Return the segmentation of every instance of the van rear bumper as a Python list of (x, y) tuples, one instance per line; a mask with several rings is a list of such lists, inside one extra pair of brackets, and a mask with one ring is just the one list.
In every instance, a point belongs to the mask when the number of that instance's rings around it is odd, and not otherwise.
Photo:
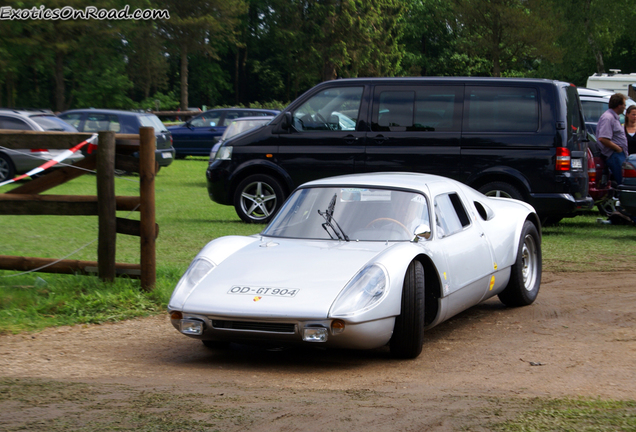
[(583, 211), (591, 209), (594, 204), (593, 198), (589, 196), (583, 199), (576, 199), (570, 194), (560, 193), (562, 194), (530, 194), (530, 203), (535, 209), (540, 216), (557, 216), (561, 217), (574, 216)]

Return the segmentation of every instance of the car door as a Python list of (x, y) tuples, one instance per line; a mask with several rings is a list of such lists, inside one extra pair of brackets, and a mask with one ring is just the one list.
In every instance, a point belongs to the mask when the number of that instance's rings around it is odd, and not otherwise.
[(276, 161), (291, 177), (297, 186), (306, 181), (331, 176), (363, 171), (365, 132), (360, 130), (366, 122), (360, 117), (365, 110), (363, 106), (364, 85), (347, 87), (334, 87), (319, 91), (291, 110), (292, 126), (288, 132), (279, 135), (279, 150)]
[(209, 155), (211, 149), (214, 144), (222, 134), (225, 128), (222, 126), (223, 114), (223, 110), (211, 110), (198, 115), (184, 125), (177, 127), (171, 127), (170, 131), (174, 140), (174, 146), (180, 156), (193, 155)]
[(366, 147), (365, 172), (383, 171), (400, 171), (438, 174), (457, 179), (459, 172), (463, 85), (418, 84), (417, 85), (384, 85), (375, 87), (372, 108), (371, 131), (367, 134)]
[(457, 192), (444, 192), (434, 197), (434, 209), (436, 229), (436, 241), (440, 242), (445, 253), (446, 269), (443, 273), (444, 295), (450, 295), (449, 309), (453, 314), (479, 303), (489, 288), (490, 279), (494, 272), (493, 251), (488, 239), (478, 221), (472, 219), (466, 209), (467, 207)]

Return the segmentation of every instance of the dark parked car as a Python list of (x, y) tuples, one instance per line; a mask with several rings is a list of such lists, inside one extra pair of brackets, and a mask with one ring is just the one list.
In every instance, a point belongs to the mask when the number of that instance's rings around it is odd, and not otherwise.
[(177, 158), (183, 158), (189, 155), (204, 156), (208, 156), (212, 148), (218, 141), (229, 124), (231, 120), (243, 117), (260, 116), (274, 116), (281, 112), (277, 110), (257, 109), (229, 108), (227, 109), (215, 109), (206, 111), (192, 118), (181, 125), (168, 127), (168, 129), (172, 134)]
[[(544, 222), (554, 223), (564, 217), (573, 216), (594, 204), (588, 193), (587, 162), (587, 136), (577, 88), (565, 82), (540, 79), (433, 77), (429, 78), (367, 78), (334, 80), (321, 83), (301, 96), (266, 126), (240, 135), (223, 143), (207, 171), (208, 192), (212, 200), (220, 204), (233, 205), (241, 219), (251, 222), (267, 222), (276, 212), (287, 196), (299, 185), (307, 181), (340, 174), (385, 171), (419, 172), (443, 175), (460, 181), (490, 196), (503, 196), (523, 200), (533, 205)], [(243, 199), (247, 194), (252, 196), (253, 205), (246, 206)]]
[(622, 171), (623, 175), (623, 183), (619, 187), (620, 206), (624, 211), (634, 218), (636, 218), (636, 154), (634, 155), (629, 155), (626, 161), (624, 162)]
[[(76, 128), (57, 117), (51, 112), (47, 110), (33, 110), (29, 111), (9, 109), (0, 109), (0, 129), (38, 131), (56, 131), (77, 132)], [(66, 150), (28, 149), (0, 149), (0, 182), (12, 179), (17, 174), (24, 174), (63, 153)], [(62, 164), (71, 164), (80, 160), (85, 156), (78, 152), (64, 160)]]
[(139, 134), (139, 127), (153, 127), (155, 131), (156, 141), (156, 159), (160, 167), (168, 166), (173, 162), (175, 152), (172, 143), (172, 138), (170, 133), (156, 115), (149, 113), (118, 110), (100, 109), (75, 109), (61, 113), (59, 117), (76, 127), (79, 131), (86, 132), (113, 131), (117, 133), (122, 133)]

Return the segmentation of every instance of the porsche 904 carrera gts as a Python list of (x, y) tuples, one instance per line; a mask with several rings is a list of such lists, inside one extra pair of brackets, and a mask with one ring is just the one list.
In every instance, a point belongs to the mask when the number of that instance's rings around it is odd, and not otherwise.
[(406, 173), (373, 173), (334, 177), (307, 183), (295, 190), (269, 225), (258, 235), (221, 237), (208, 243), (197, 255), (173, 292), (168, 308), (173, 326), (184, 335), (199, 339), (208, 347), (219, 347), (231, 343), (270, 342), (274, 344), (321, 344), (326, 347), (373, 349), (388, 345), (393, 356), (400, 358), (415, 358), (422, 352), (425, 331), (495, 295), (506, 305), (512, 307), (530, 305), (538, 295), (542, 275), (541, 228), (538, 216), (530, 205), (513, 199), (488, 197), (461, 183), (440, 176)]

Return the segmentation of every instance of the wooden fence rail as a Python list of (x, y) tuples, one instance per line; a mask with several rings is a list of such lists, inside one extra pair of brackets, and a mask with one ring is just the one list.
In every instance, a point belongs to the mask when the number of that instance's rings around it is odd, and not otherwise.
[[(139, 278), (143, 289), (152, 290), (156, 284), (156, 254), (155, 241), (159, 231), (155, 218), (155, 200), (154, 181), (158, 166), (155, 160), (155, 141), (154, 128), (142, 127), (139, 134), (116, 134), (112, 132), (99, 132), (97, 151), (71, 167), (58, 168), (41, 177), (29, 181), (0, 195), (0, 215), (98, 215), (98, 261), (60, 260), (47, 258), (0, 256), (0, 269), (11, 270), (74, 274), (97, 274), (103, 280), (112, 282), (117, 275)], [(89, 138), (92, 134), (80, 133), (16, 131), (0, 131), (0, 147), (11, 149), (68, 149)], [(43, 192), (93, 170), (97, 172), (97, 196), (65, 195), (39, 195)], [(140, 264), (115, 263), (116, 233), (140, 236)], [(115, 196), (115, 169), (140, 173), (140, 196)], [(116, 211), (140, 211), (140, 221), (116, 217)], [(139, 159), (131, 156), (133, 152), (139, 152)]]

